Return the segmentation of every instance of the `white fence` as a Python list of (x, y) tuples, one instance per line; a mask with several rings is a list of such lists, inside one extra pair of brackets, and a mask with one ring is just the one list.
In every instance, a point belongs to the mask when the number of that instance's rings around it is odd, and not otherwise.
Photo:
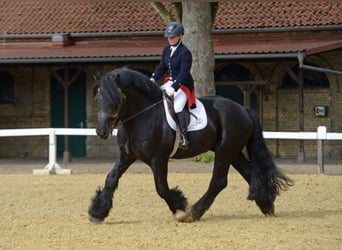
[[(63, 169), (57, 162), (57, 142), (56, 137), (57, 135), (86, 136), (96, 136), (96, 132), (94, 128), (85, 128), (81, 129), (75, 128), (34, 128), (32, 129), (0, 129), (0, 137), (32, 136), (36, 136), (49, 135), (49, 161), (47, 165), (42, 169), (37, 169), (33, 170), (33, 174), (49, 174), (53, 173), (60, 174), (71, 174), (71, 169)], [(263, 135), (265, 139), (279, 139), (302, 140), (317, 140), (317, 159), (318, 173), (324, 173), (324, 166), (323, 141), (328, 140), (342, 140), (342, 133), (328, 133), (325, 126), (318, 127), (316, 132), (272, 132), (264, 131)], [(113, 130), (113, 135), (116, 136), (117, 130)]]
[[(97, 136), (95, 129), (87, 128), (80, 129), (78, 128), (33, 128), (31, 129), (0, 129), (0, 137), (5, 137), (28, 136), (36, 136), (49, 135), (49, 163), (42, 169), (34, 169), (32, 174), (50, 174), (54, 173), (59, 174), (71, 174), (71, 169), (63, 169), (57, 162), (57, 144), (56, 135), (71, 135), (76, 136), (74, 135), (83, 136)], [(116, 128), (113, 132), (113, 135), (116, 135), (117, 131)]]

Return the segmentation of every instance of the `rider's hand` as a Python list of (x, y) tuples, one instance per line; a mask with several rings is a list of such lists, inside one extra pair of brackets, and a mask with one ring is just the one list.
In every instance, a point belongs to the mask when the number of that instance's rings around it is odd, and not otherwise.
[(165, 93), (170, 97), (174, 95), (175, 89), (174, 88), (170, 86), (171, 87), (166, 88)]

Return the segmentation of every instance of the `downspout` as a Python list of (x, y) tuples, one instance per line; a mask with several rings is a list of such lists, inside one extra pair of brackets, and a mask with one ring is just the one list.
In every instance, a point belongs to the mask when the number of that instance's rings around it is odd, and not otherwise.
[[(300, 132), (304, 132), (304, 90), (303, 92), (304, 84), (304, 78), (303, 69), (299, 69), (299, 76), (298, 74), (299, 79), (298, 98), (298, 114), (299, 130)], [(305, 160), (304, 142), (303, 140), (299, 140), (299, 151), (297, 157), (298, 162), (304, 162)]]
[[(314, 71), (322, 72), (325, 73), (329, 73), (333, 74), (342, 75), (342, 71), (340, 71), (329, 69), (318, 67), (303, 64), (306, 56), (305, 52), (298, 52), (297, 58), (299, 63), (299, 76), (300, 80), (299, 93), (299, 129), (300, 131), (304, 131), (304, 105), (303, 84), (303, 69)], [(299, 140), (299, 151), (298, 158), (297, 158), (299, 162), (303, 162), (305, 159), (304, 144), (303, 140)]]
[(299, 63), (299, 68), (302, 69), (310, 70), (315, 71), (340, 75), (342, 75), (342, 71), (340, 71), (324, 68), (318, 67), (307, 65), (304, 64), (304, 60), (306, 56), (305, 52), (298, 52), (297, 58)]

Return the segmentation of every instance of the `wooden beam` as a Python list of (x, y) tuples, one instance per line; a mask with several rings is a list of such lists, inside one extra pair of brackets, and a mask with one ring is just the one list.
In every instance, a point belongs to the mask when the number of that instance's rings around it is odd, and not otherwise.
[(300, 78), (292, 71), (288, 65), (282, 62), (281, 63), (281, 64), (285, 69), (292, 79), (299, 85), (300, 83)]
[(266, 81), (216, 81), (215, 84), (217, 86), (235, 86), (252, 85), (258, 86), (262, 85), (266, 85)]
[[(84, 70), (84, 67), (78, 69), (76, 73), (70, 78), (70, 68), (66, 67), (67, 68), (63, 68), (64, 73), (63, 78), (58, 74), (57, 73), (58, 69), (50, 67), (49, 66), (49, 70), (52, 75), (64, 88), (64, 127), (67, 128), (69, 127), (69, 88), (72, 83), (77, 79)], [(69, 147), (69, 138), (66, 134), (64, 137), (64, 146), (63, 161), (65, 162), (69, 162), (70, 160)]]

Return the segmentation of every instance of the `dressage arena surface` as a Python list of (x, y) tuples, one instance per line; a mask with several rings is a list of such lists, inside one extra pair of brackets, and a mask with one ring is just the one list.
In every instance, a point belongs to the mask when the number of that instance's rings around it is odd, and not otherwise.
[[(75, 172), (71, 175), (48, 176), (32, 175), (32, 169), (45, 167), (43, 162), (14, 162), (0, 160), (0, 209), (1, 213), (0, 232), (0, 249), (174, 249), (330, 249), (342, 249), (342, 175), (339, 175), (342, 165), (336, 166), (335, 174), (323, 175), (312, 173), (292, 173), (288, 175), (296, 182), (294, 186), (276, 199), (276, 217), (264, 217), (254, 203), (246, 199), (248, 186), (234, 170), (229, 173), (229, 186), (221, 192), (211, 207), (200, 221), (188, 224), (177, 222), (172, 216), (164, 201), (156, 194), (152, 175), (146, 166), (136, 162), (121, 179), (113, 201), (113, 207), (108, 218), (101, 224), (93, 224), (88, 221), (87, 210), (96, 188), (103, 185), (106, 174), (111, 168), (113, 164), (109, 162), (85, 162), (68, 164), (66, 168), (70, 168)], [(178, 186), (188, 198), (190, 203), (195, 201), (205, 192), (210, 178), (212, 165), (187, 161), (170, 161), (169, 183), (171, 187)]]

